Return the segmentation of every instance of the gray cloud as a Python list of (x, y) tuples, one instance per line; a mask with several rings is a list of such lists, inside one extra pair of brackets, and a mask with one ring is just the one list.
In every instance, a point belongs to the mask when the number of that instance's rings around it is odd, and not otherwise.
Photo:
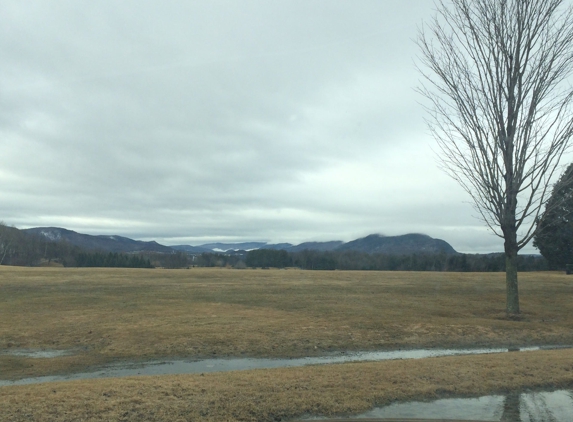
[(432, 3), (425, 0), (393, 1), (227, 1), (200, 2), (152, 1), (60, 1), (3, 2), (0, 6), (0, 159), (1, 219), (20, 227), (55, 225), (89, 233), (112, 233), (173, 244), (220, 240), (306, 241), (351, 238), (375, 232), (391, 234), (419, 231), (448, 240), (460, 250), (501, 250), (501, 243), (484, 230), (460, 188), (437, 169), (432, 141), (423, 125), (423, 112), (413, 89), (419, 79), (414, 67), (416, 26), (431, 14)]

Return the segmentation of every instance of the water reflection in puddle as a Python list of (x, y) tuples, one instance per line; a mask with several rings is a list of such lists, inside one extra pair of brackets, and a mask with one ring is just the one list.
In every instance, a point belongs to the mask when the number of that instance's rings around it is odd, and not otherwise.
[[(430, 402), (418, 402), (396, 403), (388, 406), (376, 408), (363, 414), (352, 416), (357, 419), (378, 418), (409, 418), (416, 419), (420, 418), (444, 420), (450, 419), (490, 421), (541, 422), (571, 422), (573, 418), (573, 390), (560, 390), (551, 392), (543, 392), (517, 393), (506, 396), (486, 396), (474, 398), (443, 399)], [(315, 417), (306, 420), (319, 420), (328, 418), (322, 417)], [(328, 419), (340, 419), (344, 421), (344, 417)]]
[[(379, 418), (410, 418), (474, 420), (488, 421), (551, 422), (573, 422), (573, 390), (560, 390), (551, 392), (534, 392), (510, 394), (506, 396), (496, 395), (473, 398), (461, 398), (443, 399), (430, 402), (418, 402), (396, 403), (388, 406), (377, 408), (353, 417), (358, 419)], [(134, 376), (139, 375), (161, 375), (216, 372), (269, 368), (298, 367), (307, 365), (404, 359), (417, 359), (442, 356), (496, 353), (508, 352), (508, 348), (487, 349), (427, 349), (343, 354), (321, 357), (293, 359), (255, 359), (251, 358), (231, 359), (211, 359), (199, 361), (190, 361), (178, 360), (135, 364), (126, 363), (108, 366), (95, 372), (88, 372), (65, 375), (28, 378), (15, 381), (0, 381), (0, 387), (5, 386), (97, 378)], [(39, 358), (52, 358), (71, 354), (71, 350), (41, 350), (19, 349), (0, 352), (5, 355)], [(529, 351), (560, 348), (565, 346), (523, 347), (519, 351)], [(325, 417), (311, 417), (306, 420), (321, 420)]]
[[(508, 352), (508, 348), (500, 348), (490, 349), (484, 348), (482, 349), (425, 349), (354, 353), (350, 354), (338, 354), (329, 356), (292, 359), (263, 359), (247, 358), (225, 359), (212, 359), (197, 361), (174, 360), (169, 361), (138, 363), (125, 363), (108, 366), (94, 372), (86, 372), (63, 375), (28, 378), (15, 381), (0, 380), (0, 386), (18, 385), (83, 379), (132, 376), (143, 375), (165, 375), (199, 373), (218, 372), (241, 370), (295, 367), (310, 365), (343, 363), (365, 361), (375, 361), (405, 359), (417, 359), (443, 356), (500, 353)], [(545, 346), (543, 347), (528, 347), (519, 349), (523, 351), (530, 351), (564, 347), (562, 346)]]

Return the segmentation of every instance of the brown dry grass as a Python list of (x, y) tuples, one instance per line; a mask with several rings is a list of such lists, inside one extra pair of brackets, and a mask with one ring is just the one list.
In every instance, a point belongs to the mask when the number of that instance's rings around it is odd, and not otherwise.
[(573, 383), (573, 354), (568, 350), (513, 353), (484, 356), (447, 357), (418, 360), (345, 364), (283, 369), (242, 371), (201, 375), (188, 375), (89, 380), (0, 388), (0, 407), (3, 421), (237, 421), (269, 421), (286, 420), (310, 414), (351, 414), (397, 400), (428, 399), (447, 396), (483, 395), (528, 387), (570, 387)]
[(573, 344), (573, 277), (555, 273), (520, 273), (520, 288), (523, 317), (521, 321), (507, 320), (504, 315), (505, 296), (504, 275), (497, 273), (317, 272), (293, 270), (237, 270), (215, 269), (167, 270), (39, 268), (2, 267), (0, 271), (0, 351), (17, 348), (78, 349), (77, 355), (51, 359), (33, 359), (0, 355), (0, 372), (5, 379), (61, 373), (119, 360), (140, 360), (169, 357), (197, 358), (219, 356), (291, 357), (323, 354), (331, 351), (427, 347), (547, 344)]

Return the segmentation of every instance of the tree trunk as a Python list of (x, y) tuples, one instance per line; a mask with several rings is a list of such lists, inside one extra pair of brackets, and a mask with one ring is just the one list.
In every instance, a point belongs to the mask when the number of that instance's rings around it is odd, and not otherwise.
[(517, 255), (518, 249), (516, 240), (514, 235), (514, 239), (506, 239), (505, 244), (506, 270), (506, 310), (508, 314), (515, 315), (520, 313), (519, 304), (518, 282), (517, 265)]

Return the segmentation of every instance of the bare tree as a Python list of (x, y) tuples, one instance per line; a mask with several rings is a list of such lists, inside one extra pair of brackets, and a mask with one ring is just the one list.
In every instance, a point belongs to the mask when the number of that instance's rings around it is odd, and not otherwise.
[(0, 222), (0, 265), (2, 265), (6, 256), (11, 254), (13, 249), (14, 237), (12, 232), (12, 228), (8, 227), (2, 222)]
[(451, 0), (448, 7), (443, 0), (438, 0), (436, 16), (418, 32), (418, 44), (421, 50), (421, 72), (425, 81), (419, 90), (428, 100), (429, 126), (440, 148), (440, 158), (443, 168), (471, 195), (475, 207), (486, 224), (496, 235), (504, 239), (506, 263), (507, 309), (508, 314), (519, 314), (519, 301), (516, 259), (518, 251), (532, 239), (542, 205), (546, 202), (551, 180), (573, 134), (572, 90), (566, 81), (573, 69), (573, 16), (571, 7), (562, 8), (564, 0)]

